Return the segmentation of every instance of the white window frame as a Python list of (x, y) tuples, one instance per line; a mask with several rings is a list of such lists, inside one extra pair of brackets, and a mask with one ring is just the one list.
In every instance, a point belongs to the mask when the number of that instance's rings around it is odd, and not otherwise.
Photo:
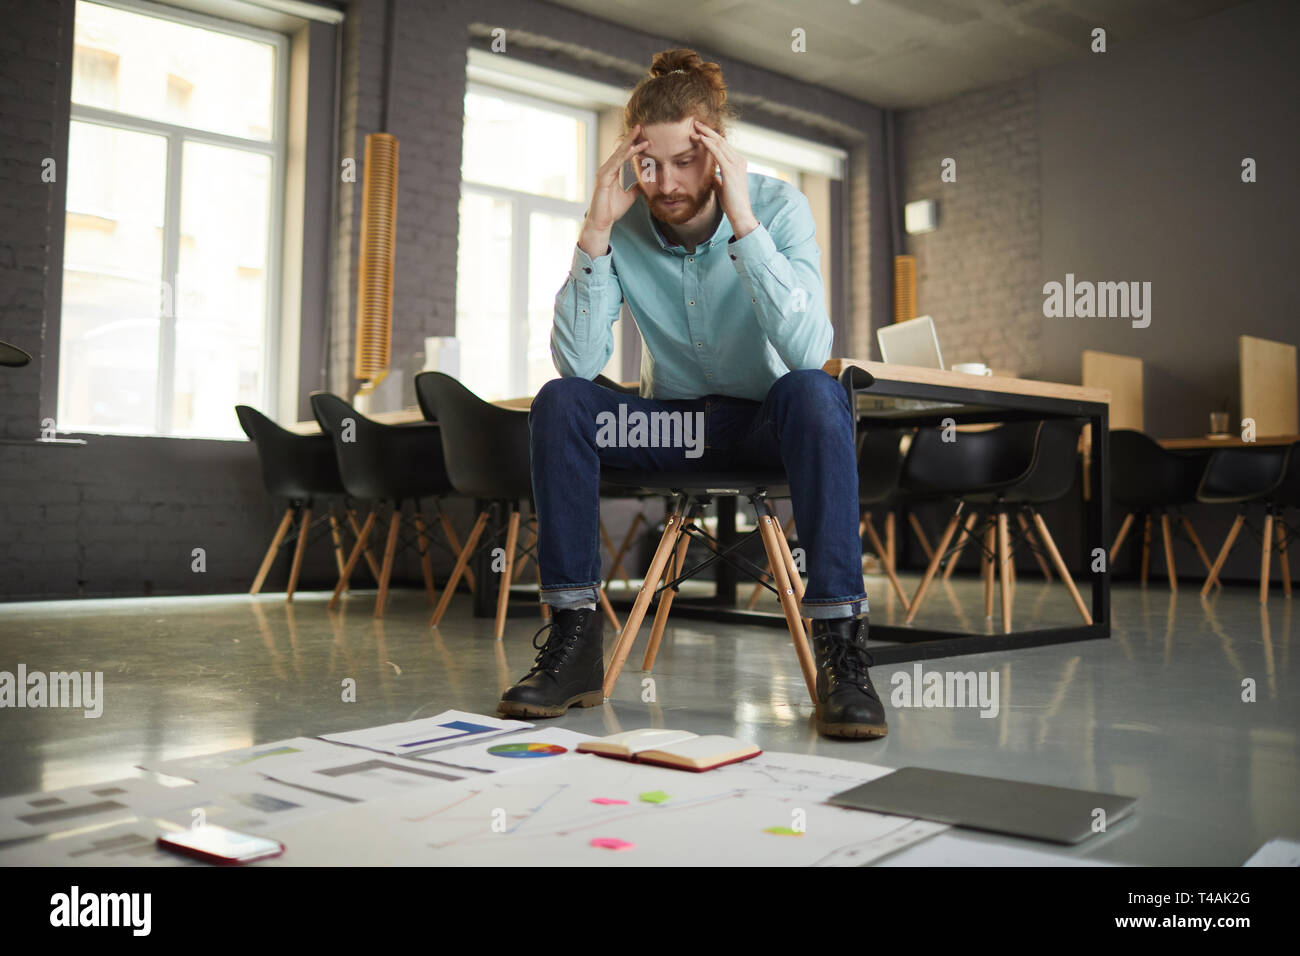
[(261, 407), (268, 408), (278, 391), (280, 348), (282, 256), (289, 73), (289, 37), (279, 33), (143, 0), (86, 0), (99, 5), (270, 44), (274, 47), (272, 137), (262, 141), (190, 127), (98, 107), (71, 103), (70, 121), (165, 136), (167, 144), (164, 208), (163, 259), (160, 280), (173, 291), (173, 307), (170, 315), (159, 314), (159, 349), (154, 436), (215, 438), (228, 436), (177, 436), (172, 433), (175, 380), (175, 296), (179, 255), (183, 146), (188, 141), (237, 149), (271, 157), (271, 207), (268, 211), (267, 270), (263, 356)]
[[(583, 219), (594, 184), (594, 175), (597, 164), (597, 114), (594, 110), (581, 108), (469, 79), (465, 93), (493, 97), (568, 116), (582, 122), (586, 128), (585, 175), (579, 189), (582, 200), (570, 201), (478, 182), (462, 177), (460, 195), (474, 194), (512, 202), (510, 289), (509, 315), (512, 346), (509, 351), (509, 390), (512, 395), (528, 394), (527, 343), (530, 335), (528, 307), (530, 216), (532, 212), (545, 212)], [(562, 284), (563, 276), (556, 276), (556, 289)]]

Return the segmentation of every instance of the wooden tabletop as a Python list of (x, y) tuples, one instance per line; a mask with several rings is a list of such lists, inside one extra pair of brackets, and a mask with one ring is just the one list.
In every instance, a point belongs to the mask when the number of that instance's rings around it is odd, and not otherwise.
[[(426, 421), (420, 408), (416, 406), (393, 411), (365, 413), (366, 418), (380, 423), (394, 425), (418, 423)], [(531, 407), (532, 395), (499, 400), (490, 403), (502, 408), (526, 411)], [(320, 434), (320, 429), (316, 420), (294, 422), (287, 430), (301, 434)], [(626, 386), (638, 387), (639, 383), (621, 383)]]
[(967, 389), (977, 388), (983, 391), (1109, 404), (1110, 391), (1103, 389), (1003, 376), (980, 376), (962, 372), (900, 365), (850, 358), (831, 358), (822, 369), (836, 378), (845, 367), (856, 366), (867, 370), (880, 382), (902, 382), (912, 384), (924, 384)]
[(1258, 446), (1271, 446), (1288, 445), (1300, 440), (1300, 435), (1258, 436), (1253, 442), (1246, 442), (1236, 435), (1220, 438), (1212, 438), (1208, 436), (1185, 438), (1170, 438), (1157, 440), (1161, 447), (1171, 450), (1208, 450), (1224, 448), (1238, 448)]

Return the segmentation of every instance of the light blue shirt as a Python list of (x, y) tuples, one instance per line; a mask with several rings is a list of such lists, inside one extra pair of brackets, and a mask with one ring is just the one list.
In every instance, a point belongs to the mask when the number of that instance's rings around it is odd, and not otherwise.
[(608, 252), (594, 259), (576, 247), (569, 276), (556, 297), (551, 346), (555, 366), (562, 376), (592, 379), (605, 367), (613, 351), (613, 326), (625, 301), (642, 335), (641, 396), (661, 400), (688, 399), (717, 394), (762, 401), (774, 381), (791, 370), (820, 368), (830, 356), (833, 332), (826, 308), (814, 222), (807, 199), (798, 189), (774, 177), (747, 173), (751, 206), (760, 225), (738, 240), (724, 214), (714, 234), (691, 253), (665, 239), (655, 227), (643, 196), (612, 226)]

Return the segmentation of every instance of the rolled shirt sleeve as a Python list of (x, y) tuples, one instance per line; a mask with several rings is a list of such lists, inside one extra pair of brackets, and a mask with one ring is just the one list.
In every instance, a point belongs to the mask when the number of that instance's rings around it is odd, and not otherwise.
[(550, 342), (554, 365), (561, 376), (593, 379), (607, 364), (614, 348), (613, 323), (619, 318), (623, 297), (618, 277), (613, 270), (612, 248), (594, 259), (576, 245), (569, 275), (556, 297), (554, 319)]
[(815, 225), (807, 199), (802, 194), (794, 193), (795, 199), (743, 237), (729, 240), (727, 247), (742, 283), (751, 298), (758, 322), (783, 362), (790, 370), (820, 368), (830, 356), (833, 330), (825, 305), (825, 294), (820, 271), (820, 250), (815, 240)]

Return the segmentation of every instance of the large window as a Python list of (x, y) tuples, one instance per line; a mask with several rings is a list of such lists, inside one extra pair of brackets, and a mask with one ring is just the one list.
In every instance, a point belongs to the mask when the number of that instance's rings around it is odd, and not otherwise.
[[(461, 195), (456, 337), (460, 343), (460, 378), (471, 389), (488, 399), (534, 394), (545, 382), (558, 376), (551, 359), (549, 342), (555, 297), (565, 280), (591, 192), (595, 165), (596, 113), (471, 82), (466, 93)], [(620, 329), (615, 329), (615, 352), (605, 373), (618, 377)]]
[(278, 35), (131, 0), (97, 3), (77, 0), (69, 147), (57, 425), (59, 430), (196, 437), (240, 437), (233, 406), (241, 402), (265, 407), (271, 391), (277, 329), (279, 221), (282, 198), (286, 41)]

